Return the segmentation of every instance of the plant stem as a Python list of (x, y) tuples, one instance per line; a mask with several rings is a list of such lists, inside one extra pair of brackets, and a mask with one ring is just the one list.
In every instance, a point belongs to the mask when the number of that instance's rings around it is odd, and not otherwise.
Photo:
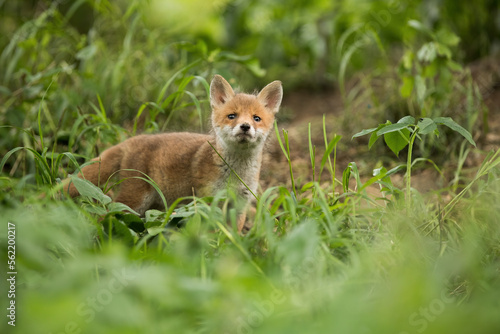
[(407, 162), (406, 181), (406, 203), (407, 213), (409, 213), (411, 208), (411, 179), (412, 157), (412, 150), (415, 139), (418, 131), (418, 127), (415, 127), (415, 128), (410, 138), (410, 140), (408, 150)]

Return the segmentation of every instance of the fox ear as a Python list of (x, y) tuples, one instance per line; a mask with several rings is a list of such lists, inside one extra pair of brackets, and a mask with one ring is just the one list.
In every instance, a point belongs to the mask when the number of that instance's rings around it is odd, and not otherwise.
[(265, 107), (274, 113), (278, 112), (282, 100), (283, 94), (282, 84), (281, 81), (273, 81), (261, 90), (257, 97), (260, 102), (264, 104)]
[(223, 77), (219, 75), (215, 75), (211, 82), (210, 87), (210, 101), (212, 108), (217, 108), (223, 105), (235, 96), (235, 93), (230, 85)]

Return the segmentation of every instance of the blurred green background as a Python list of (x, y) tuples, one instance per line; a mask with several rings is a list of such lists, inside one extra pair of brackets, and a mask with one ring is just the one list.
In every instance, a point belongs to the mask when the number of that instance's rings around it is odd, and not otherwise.
[[(7, 266), (8, 221), (16, 225), (16, 327), (7, 325), (7, 269), (1, 270), (1, 333), (487, 333), (500, 333), (500, 212), (499, 155), (500, 9), (498, 0), (332, 1), (224, 0), (146, 1), (104, 0), (14, 1), (0, 0), (0, 222), (0, 251), (3, 269)], [(135, 217), (102, 200), (102, 192), (75, 202), (54, 196), (60, 180), (107, 147), (135, 134), (178, 130), (209, 131), (208, 83), (215, 73), (222, 74), (234, 86), (250, 92), (273, 80), (282, 80), (286, 94), (277, 124), (288, 131), (294, 176), (288, 174), (289, 166), (274, 137), (264, 169), (254, 228), (242, 237), (224, 223), (234, 212), (203, 199), (177, 210), (177, 217), (154, 211), (144, 218)], [(412, 174), (411, 207), (404, 202), (399, 173), (373, 182), (372, 169), (403, 164), (406, 150), (397, 158), (380, 142), (368, 152), (365, 139), (349, 140), (354, 133), (408, 115), (415, 117), (451, 117), (471, 133), (479, 146), (475, 149), (453, 131), (442, 130), (439, 137), (424, 138), (415, 145), (414, 153), (428, 169)], [(380, 184), (389, 196), (368, 191), (371, 184)], [(340, 141), (322, 158), (336, 134), (344, 136)], [(329, 161), (322, 178), (316, 167)]]

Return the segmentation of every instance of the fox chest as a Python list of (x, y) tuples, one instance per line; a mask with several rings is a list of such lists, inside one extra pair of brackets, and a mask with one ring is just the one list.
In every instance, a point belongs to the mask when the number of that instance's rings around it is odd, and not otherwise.
[(234, 191), (238, 196), (250, 199), (252, 194), (256, 192), (258, 184), (259, 167), (257, 164), (250, 162), (239, 162), (241, 163), (236, 163), (225, 165), (221, 168), (219, 175), (214, 181), (211, 186), (211, 191), (212, 195), (222, 190)]

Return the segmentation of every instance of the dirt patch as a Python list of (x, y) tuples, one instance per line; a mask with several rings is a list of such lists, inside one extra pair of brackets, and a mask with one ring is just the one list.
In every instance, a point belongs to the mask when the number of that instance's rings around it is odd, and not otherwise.
[[(379, 154), (375, 151), (369, 152), (366, 145), (368, 138), (351, 140), (352, 134), (363, 129), (366, 124), (355, 124), (356, 120), (365, 123), (364, 120), (374, 117), (373, 112), (370, 108), (370, 101), (366, 100), (353, 107), (345, 108), (341, 95), (337, 88), (313, 92), (302, 90), (286, 93), (283, 103), (278, 128), (288, 131), (293, 173), (298, 188), (312, 180), (312, 170), (309, 147), (309, 124), (311, 124), (311, 142), (316, 148), (316, 173), (318, 173), (321, 160), (325, 148), (323, 132), (323, 116), (325, 120), (328, 139), (332, 138), (335, 133), (344, 136), (337, 147), (337, 179), (342, 179), (342, 172), (352, 160), (356, 162), (364, 180), (371, 177), (371, 170), (382, 164), (387, 167), (396, 160)], [(464, 166), (472, 170), (481, 164), (486, 152), (500, 148), (500, 62), (498, 56), (487, 58), (469, 65), (470, 72), (483, 98), (484, 107), (488, 109), (484, 119), (478, 120), (480, 130), (473, 136), (478, 139), (478, 147), (469, 153)], [(264, 161), (261, 176), (261, 185), (263, 189), (277, 185), (292, 187), (288, 163), (276, 139), (271, 135)], [(412, 186), (421, 192), (429, 192), (446, 187), (452, 178), (451, 171), (456, 170), (456, 166), (445, 166), (450, 172), (444, 171), (444, 177), (431, 165), (424, 164), (412, 172)], [(403, 185), (402, 174), (394, 175), (393, 182)], [(327, 180), (331, 177), (324, 172), (320, 180)], [(367, 126), (377, 125), (376, 121)], [(398, 163), (405, 163), (402, 159)]]

